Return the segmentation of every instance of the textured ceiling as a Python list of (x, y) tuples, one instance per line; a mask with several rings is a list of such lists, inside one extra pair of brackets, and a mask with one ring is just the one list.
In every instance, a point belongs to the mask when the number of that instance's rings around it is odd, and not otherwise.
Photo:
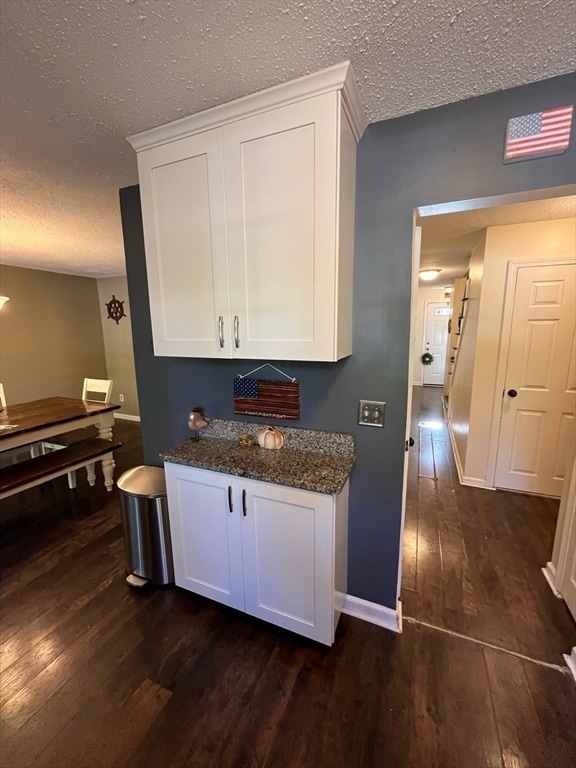
[(116, 190), (137, 182), (136, 160), (125, 136), (347, 60), (352, 61), (365, 111), (373, 122), (572, 71), (576, 66), (574, 0), (149, 0), (0, 0), (1, 83), (1, 243), (3, 263), (94, 276), (123, 274), (124, 260)]
[(576, 218), (576, 196), (572, 195), (533, 201), (427, 216), (416, 220), (422, 228), (421, 254), (420, 265), (421, 269), (441, 268), (441, 274), (432, 282), (420, 283), (428, 286), (443, 285), (458, 277), (464, 276), (467, 272), (470, 254), (485, 228), (538, 221)]

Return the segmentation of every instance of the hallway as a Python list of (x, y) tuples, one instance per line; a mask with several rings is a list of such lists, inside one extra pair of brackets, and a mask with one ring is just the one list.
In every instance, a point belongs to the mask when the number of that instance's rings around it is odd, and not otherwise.
[(425, 624), (451, 631), (535, 660), (563, 665), (562, 655), (576, 645), (576, 626), (564, 602), (554, 596), (541, 571), (551, 556), (559, 502), (553, 499), (468, 487), (459, 484), (447, 427), (444, 421), (440, 388), (416, 386), (413, 393), (411, 436), (416, 440), (410, 456), (404, 542), (402, 590), (403, 614)]

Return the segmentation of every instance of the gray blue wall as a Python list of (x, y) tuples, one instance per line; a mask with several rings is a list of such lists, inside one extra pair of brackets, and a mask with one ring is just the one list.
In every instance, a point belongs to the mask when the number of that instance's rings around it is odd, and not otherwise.
[[(301, 381), (302, 419), (296, 426), (350, 432), (356, 435), (357, 461), (351, 479), (349, 538), (349, 594), (395, 608), (400, 528), (408, 372), (412, 225), (413, 210), (417, 206), (567, 185), (576, 182), (575, 137), (565, 155), (506, 165), (501, 162), (504, 134), (507, 118), (575, 102), (576, 78), (570, 75), (368, 126), (358, 149), (354, 299), (354, 354), (336, 364), (304, 363), (278, 363), (281, 368)], [(217, 361), (153, 357), (138, 186), (120, 192), (140, 406), (146, 463), (159, 464), (159, 452), (191, 436), (185, 422), (190, 408), (199, 403), (209, 417), (234, 418), (232, 384), (235, 373), (246, 373), (259, 363), (252, 361)], [(386, 400), (386, 429), (360, 427), (355, 423), (358, 398)]]

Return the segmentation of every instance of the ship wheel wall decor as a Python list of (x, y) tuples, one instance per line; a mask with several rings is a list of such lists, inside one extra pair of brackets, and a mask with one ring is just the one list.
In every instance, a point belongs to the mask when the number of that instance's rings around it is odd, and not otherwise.
[(124, 301), (119, 301), (113, 293), (111, 301), (105, 304), (107, 308), (108, 314), (108, 319), (114, 319), (117, 325), (120, 319), (127, 316), (124, 311)]

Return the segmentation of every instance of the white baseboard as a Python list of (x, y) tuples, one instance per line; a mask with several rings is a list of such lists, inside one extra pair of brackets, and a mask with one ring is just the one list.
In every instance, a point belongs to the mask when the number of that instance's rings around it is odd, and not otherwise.
[(570, 671), (575, 681), (576, 681), (576, 646), (572, 648), (572, 649), (570, 654), (562, 654)]
[(461, 479), (461, 484), (466, 486), (482, 488), (482, 489), (496, 491), (495, 487), (487, 485), (484, 479), (465, 476)]
[(115, 419), (132, 421), (139, 422), (141, 421), (140, 416), (118, 413), (114, 412), (114, 417)]
[(460, 483), (462, 484), (463, 472), (457, 447), (451, 423), (447, 421), (448, 432), (450, 439), (454, 461), (456, 466), (458, 478)]
[(541, 569), (545, 578), (553, 593), (557, 598), (562, 598), (562, 596), (556, 587), (556, 567), (550, 560), (543, 569)]
[(459, 483), (462, 485), (466, 486), (482, 488), (486, 490), (496, 490), (494, 487), (487, 485), (485, 479), (466, 476), (464, 473), (463, 469), (457, 449), (455, 438), (451, 424), (447, 422), (448, 431), (452, 448), (453, 455), (457, 471)]
[(390, 630), (398, 633), (402, 632), (402, 620), (401, 603), (398, 601), (396, 610), (346, 594), (342, 611), (346, 614), (378, 625)]

